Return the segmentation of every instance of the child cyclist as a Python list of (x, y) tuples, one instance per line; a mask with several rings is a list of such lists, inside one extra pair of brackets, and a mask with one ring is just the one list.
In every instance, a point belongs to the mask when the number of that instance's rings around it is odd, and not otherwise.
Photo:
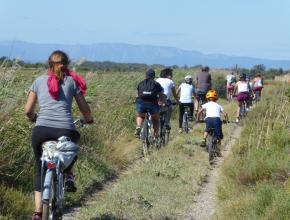
[[(221, 115), (222, 114), (224, 114), (225, 120), (226, 121), (228, 121), (228, 117), (227, 113), (224, 113), (223, 107), (219, 105), (216, 101), (218, 100), (218, 95), (216, 91), (214, 90), (209, 90), (206, 95), (207, 103), (203, 104), (200, 109), (198, 113), (198, 120), (199, 120), (203, 111), (205, 111), (206, 115), (205, 120), (206, 126), (204, 134), (204, 138), (201, 144), (202, 147), (206, 146), (206, 139), (208, 135), (208, 131), (210, 128), (214, 128), (215, 136), (216, 137), (218, 141), (218, 146), (223, 138)], [(216, 149), (218, 150), (218, 154), (220, 157), (220, 149)]]

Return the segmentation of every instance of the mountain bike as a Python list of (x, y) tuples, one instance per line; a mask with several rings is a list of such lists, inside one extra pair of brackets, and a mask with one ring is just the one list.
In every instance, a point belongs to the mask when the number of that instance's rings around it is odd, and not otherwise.
[[(206, 103), (206, 93), (202, 92), (198, 92), (197, 95), (197, 99), (198, 103), (197, 110), (196, 112), (198, 112), (202, 105)], [(206, 116), (204, 111), (201, 116), (201, 119), (204, 120), (205, 116)], [(196, 113), (196, 118), (197, 118), (197, 114)]]
[(163, 106), (165, 107), (161, 107), (160, 113), (159, 126), (159, 144), (158, 142), (157, 147), (166, 146), (168, 144), (169, 140), (170, 133), (170, 129), (168, 129), (165, 125), (167, 114), (168, 106)]
[[(220, 142), (219, 138), (215, 136), (215, 128), (209, 128), (208, 133), (206, 144), (207, 149), (209, 156), (209, 160), (210, 164), (212, 164), (215, 157), (216, 157), (220, 154), (220, 150), (218, 146), (220, 143)], [(224, 120), (223, 119), (222, 123), (229, 123), (228, 119)]]
[(182, 122), (182, 128), (185, 133), (188, 133), (189, 131), (189, 122), (190, 108), (189, 106), (185, 106), (184, 109), (185, 109), (184, 112)]
[(261, 90), (256, 90), (254, 91), (255, 93), (255, 98), (254, 101), (255, 99), (255, 104), (257, 104), (261, 99)]
[(248, 109), (247, 111), (247, 101), (244, 100), (242, 103), (241, 107), (240, 108), (239, 117), (240, 121), (241, 119), (246, 117)]
[(141, 127), (140, 138), (142, 142), (143, 156), (146, 158), (148, 155), (148, 151), (150, 146), (153, 146), (154, 142), (154, 135), (152, 131), (153, 123), (151, 119), (151, 116), (149, 111), (146, 111), (146, 114), (145, 119)]
[[(55, 220), (62, 219), (63, 202), (65, 190), (64, 178), (66, 169), (71, 165), (76, 158), (77, 154), (79, 150), (79, 146), (70, 140), (70, 137), (63, 136), (59, 138), (58, 137), (58, 141), (47, 141), (42, 144), (43, 151), (41, 159), (42, 163), (41, 168), (41, 188), (43, 208), (42, 209), (42, 219), (47, 220)], [(74, 123), (80, 122), (82, 127), (83, 125), (82, 120), (78, 119)]]
[(234, 95), (233, 94), (233, 90), (234, 92), (233, 88), (227, 88), (228, 90), (227, 98), (228, 102), (231, 102), (233, 99)]

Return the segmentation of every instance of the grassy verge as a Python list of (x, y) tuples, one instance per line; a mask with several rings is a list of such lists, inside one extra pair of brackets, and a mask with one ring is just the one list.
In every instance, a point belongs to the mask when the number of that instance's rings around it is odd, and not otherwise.
[[(95, 186), (103, 183), (118, 175), (121, 170), (131, 165), (140, 155), (138, 142), (134, 139), (132, 134), (135, 126), (135, 107), (133, 103), (137, 83), (144, 77), (144, 73), (138, 72), (119, 73), (117, 72), (95, 72), (93, 73), (82, 73), (85, 77), (88, 83), (87, 99), (91, 102), (91, 106), (96, 122), (95, 124), (86, 128), (79, 130), (82, 136), (80, 141), (81, 149), (78, 162), (76, 163), (75, 170), (78, 192), (72, 195), (66, 194), (66, 205), (72, 205), (80, 202)], [(12, 69), (0, 69), (0, 105), (1, 109), (0, 116), (0, 173), (1, 177), (0, 184), (0, 215), (5, 216), (9, 219), (21, 218), (22, 219), (29, 219), (33, 208), (32, 184), (33, 180), (34, 164), (33, 154), (30, 141), (31, 133), (33, 125), (28, 122), (24, 114), (23, 109), (27, 96), (27, 92), (31, 84), (36, 77), (41, 74), (45, 74), (45, 71), (41, 69), (26, 69), (19, 67)], [(186, 70), (176, 69), (174, 75), (175, 82), (180, 82), (185, 75), (189, 74)], [(77, 117), (79, 113), (75, 105), (73, 114)]]
[[(141, 161), (134, 166), (130, 171), (123, 174), (119, 180), (110, 188), (99, 194), (95, 202), (90, 202), (89, 206), (82, 209), (77, 219), (170, 219), (181, 219), (185, 218), (187, 210), (193, 202), (194, 195), (198, 192), (199, 188), (209, 171), (208, 154), (199, 145), (202, 139), (204, 124), (197, 124), (188, 136), (185, 134), (177, 135), (177, 129), (172, 130), (173, 139), (166, 148), (154, 152), (149, 157), (149, 161)], [(232, 115), (234, 111), (233, 104), (228, 104), (223, 100), (220, 101), (224, 105), (226, 110)], [(225, 137), (228, 137), (235, 125), (231, 124), (224, 127), (224, 131)], [(177, 127), (177, 120), (173, 118), (173, 128)]]
[(289, 178), (290, 164), (289, 154), (290, 150), (290, 129), (289, 124), (290, 108), (289, 99), (285, 95), (288, 86), (280, 84), (279, 87), (268, 85), (264, 99), (246, 119), (245, 126), (238, 145), (235, 146), (232, 157), (225, 163), (221, 180), (218, 191), (219, 203), (220, 205), (216, 217), (218, 219), (289, 219), (290, 213), (290, 180)]

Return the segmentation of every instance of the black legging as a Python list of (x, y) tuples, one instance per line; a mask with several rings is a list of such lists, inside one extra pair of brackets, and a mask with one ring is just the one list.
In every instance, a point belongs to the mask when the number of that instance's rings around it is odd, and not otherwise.
[(32, 132), (32, 145), (34, 153), (35, 159), (35, 169), (34, 190), (37, 191), (41, 192), (41, 158), (40, 160), (42, 153), (42, 143), (46, 141), (56, 140), (60, 137), (62, 136), (66, 136), (70, 138), (73, 142), (77, 143), (80, 139), (80, 135), (78, 131), (74, 130), (64, 129), (60, 128), (56, 128), (41, 126), (35, 126)]
[(194, 105), (193, 103), (180, 103), (179, 106), (179, 128), (182, 128), (183, 115), (185, 111), (185, 107), (189, 107), (190, 109), (190, 117), (193, 117)]

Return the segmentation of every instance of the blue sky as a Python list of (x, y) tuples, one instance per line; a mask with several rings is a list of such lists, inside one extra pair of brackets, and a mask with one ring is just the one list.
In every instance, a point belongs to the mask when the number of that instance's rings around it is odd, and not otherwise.
[(290, 0), (141, 0), (24, 0), (0, 0), (0, 12), (1, 28), (0, 41), (13, 40), (19, 40), (37, 43), (86, 44), (108, 42), (167, 46), (190, 50), (197, 50), (204, 53), (221, 53), (229, 55), (247, 56), (274, 59), (290, 59)]

